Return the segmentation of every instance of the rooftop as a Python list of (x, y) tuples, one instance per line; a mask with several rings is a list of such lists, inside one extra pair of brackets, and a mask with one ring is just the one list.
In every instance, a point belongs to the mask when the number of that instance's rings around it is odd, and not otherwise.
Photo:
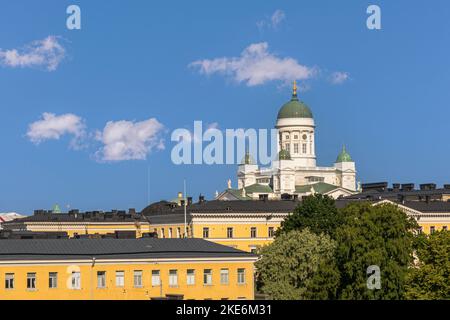
[(64, 239), (2, 240), (0, 248), (0, 261), (11, 260), (31, 260), (60, 259), (64, 260), (85, 259), (121, 259), (172, 258), (196, 258), (219, 257), (255, 257), (255, 255), (226, 246), (201, 239), (169, 239), (141, 238), (139, 239)]

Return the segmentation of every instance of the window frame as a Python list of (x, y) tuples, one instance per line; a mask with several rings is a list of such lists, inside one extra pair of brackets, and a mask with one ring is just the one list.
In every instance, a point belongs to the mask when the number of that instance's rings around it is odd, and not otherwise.
[(169, 277), (168, 284), (169, 282), (169, 287), (178, 287), (178, 270), (176, 269), (170, 269), (169, 272)]
[[(223, 285), (229, 285), (229, 269), (227, 268), (221, 268), (220, 273), (220, 284)], [(226, 275), (226, 281), (222, 281), (224, 280), (223, 276)], [(224, 272), (225, 271), (227, 272)]]
[(58, 287), (58, 272), (49, 272), (49, 289), (57, 289)]
[[(143, 271), (141, 270), (133, 270), (133, 287), (136, 288), (142, 288), (143, 286)], [(135, 280), (140, 279), (139, 282), (139, 283)]]
[(26, 289), (29, 290), (36, 290), (37, 275), (36, 272), (28, 272), (27, 274), (26, 281), (27, 279), (26, 285), (27, 283)]
[(212, 269), (204, 269), (203, 272), (203, 285), (206, 286), (211, 286), (212, 284)]
[(195, 269), (187, 269), (186, 272), (186, 283), (188, 286), (191, 285), (195, 285)]
[[(242, 285), (246, 284), (246, 272), (245, 268), (238, 268), (237, 271), (237, 283), (238, 285)], [(242, 276), (242, 280), (241, 278)]]
[(97, 271), (97, 289), (105, 289), (106, 287), (106, 271), (104, 271), (100, 270), (102, 271)]
[(15, 287), (15, 273), (6, 273), (5, 276), (5, 289), (8, 290), (13, 290)]

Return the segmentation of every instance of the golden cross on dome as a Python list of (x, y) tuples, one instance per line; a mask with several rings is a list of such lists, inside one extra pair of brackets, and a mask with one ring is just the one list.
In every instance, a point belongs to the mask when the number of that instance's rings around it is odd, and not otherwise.
[(293, 83), (293, 95), (296, 96), (297, 94), (297, 87), (296, 80), (294, 80)]

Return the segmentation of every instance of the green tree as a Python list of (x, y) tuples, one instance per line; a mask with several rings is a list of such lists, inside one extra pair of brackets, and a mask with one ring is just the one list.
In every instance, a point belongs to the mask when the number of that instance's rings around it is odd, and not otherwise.
[(407, 278), (406, 295), (407, 299), (450, 299), (450, 231), (443, 230), (429, 235), (418, 235), (418, 246), (416, 250), (416, 259), (414, 267), (411, 268)]
[(256, 264), (258, 272), (258, 279), (262, 285), (262, 292), (269, 295), (273, 299), (330, 299), (334, 298), (339, 281), (339, 274), (335, 265), (334, 258), (335, 242), (327, 235), (322, 234), (318, 235), (311, 232), (307, 229), (299, 231), (284, 232), (276, 237), (275, 241), (271, 244), (262, 248), (260, 253), (262, 257)]
[(329, 196), (318, 194), (307, 197), (303, 200), (290, 216), (283, 221), (279, 230), (278, 234), (280, 234), (294, 230), (303, 230), (304, 228), (308, 228), (313, 232), (317, 234), (324, 233), (330, 235), (333, 239), (336, 230), (342, 222), (342, 217), (335, 205), (335, 200)]
[[(369, 203), (353, 203), (340, 210), (343, 216), (343, 225), (335, 231), (337, 244), (336, 257), (341, 279), (338, 295), (339, 299), (403, 299), (405, 295), (405, 282), (408, 269), (412, 262), (413, 242), (413, 232), (417, 227), (417, 223), (394, 205), (386, 204), (374, 206)], [(370, 290), (367, 286), (367, 268), (373, 264), (380, 268), (381, 289)]]

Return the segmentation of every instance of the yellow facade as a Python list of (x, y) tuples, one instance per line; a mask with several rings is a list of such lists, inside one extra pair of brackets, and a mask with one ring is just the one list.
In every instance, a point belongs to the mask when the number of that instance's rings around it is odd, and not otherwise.
[(241, 250), (251, 252), (274, 241), (274, 233), (280, 226), (280, 222), (270, 222), (260, 223), (256, 222), (252, 223), (244, 223), (236, 222), (230, 223), (225, 222), (221, 223), (199, 223), (193, 226), (194, 237), (199, 238), (203, 238), (203, 234), (207, 229), (208, 237), (204, 239), (216, 242), (217, 243), (233, 247)]
[(36, 232), (67, 232), (69, 237), (74, 237), (75, 235), (96, 234), (103, 235), (109, 233), (113, 233), (116, 231), (135, 231), (137, 239), (141, 237), (143, 233), (153, 232), (153, 230), (147, 222), (100, 222), (90, 221), (88, 222), (25, 222), (26, 230)]
[[(253, 260), (248, 258), (244, 259), (233, 258), (221, 259), (215, 258), (199, 259), (174, 259), (137, 261), (139, 260), (97, 260), (94, 265), (91, 260), (70, 261), (0, 261), (0, 300), (58, 299), (69, 300), (146, 300), (154, 298), (177, 296), (184, 299), (254, 299)], [(152, 272), (159, 270), (161, 285), (152, 285)], [(57, 274), (56, 288), (49, 288), (49, 282), (50, 273)], [(211, 284), (204, 284), (204, 271), (211, 270)], [(72, 277), (78, 278), (78, 271), (80, 276), (79, 288), (72, 286)], [(14, 288), (7, 289), (6, 280), (11, 278), (13, 273)], [(194, 279), (194, 283), (188, 284), (187, 269), (194, 270), (194, 276), (190, 275), (190, 280)], [(35, 274), (35, 288), (27, 288)], [(225, 283), (225, 270), (228, 270), (228, 283)], [(169, 279), (169, 271), (172, 270), (171, 285)], [(120, 280), (120, 278), (123, 271), (123, 287)], [(175, 283), (174, 269), (177, 275)], [(140, 282), (139, 271), (142, 275)]]

